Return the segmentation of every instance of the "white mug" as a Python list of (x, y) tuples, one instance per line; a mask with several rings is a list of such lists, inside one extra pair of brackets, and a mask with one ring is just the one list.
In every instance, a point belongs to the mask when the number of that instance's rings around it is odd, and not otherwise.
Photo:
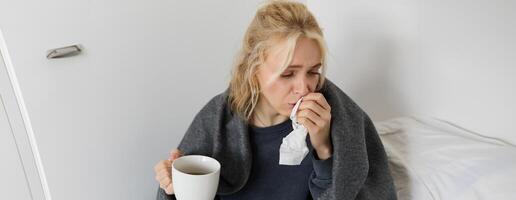
[(177, 200), (214, 200), (218, 187), (221, 164), (215, 159), (207, 156), (197, 155), (186, 155), (188, 156), (183, 156), (173, 161), (172, 166), (172, 178), (174, 193)]

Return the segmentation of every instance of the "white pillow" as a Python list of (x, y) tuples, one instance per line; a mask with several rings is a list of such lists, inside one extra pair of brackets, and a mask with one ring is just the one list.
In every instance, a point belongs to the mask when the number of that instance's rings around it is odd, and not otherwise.
[(394, 179), (398, 194), (399, 200), (410, 199), (451, 199), (455, 200), (460, 199), (470, 200), (475, 199), (516, 199), (516, 146), (500, 140), (484, 137), (444, 121), (428, 117), (403, 117), (375, 123), (376, 127), (384, 145), (389, 159), (389, 166)]

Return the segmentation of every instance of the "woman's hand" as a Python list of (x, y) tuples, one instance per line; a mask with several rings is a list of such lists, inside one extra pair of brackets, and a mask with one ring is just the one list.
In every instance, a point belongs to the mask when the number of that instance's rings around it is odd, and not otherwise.
[(155, 174), (156, 174), (155, 179), (159, 182), (160, 188), (162, 188), (165, 192), (165, 193), (169, 195), (174, 194), (172, 182), (171, 169), (171, 165), (174, 160), (182, 156), (182, 152), (181, 151), (177, 149), (173, 149), (170, 153), (168, 160), (162, 160), (157, 163), (154, 168)]
[(298, 122), (306, 127), (308, 131), (313, 148), (316, 150), (317, 155), (320, 159), (324, 160), (328, 158), (332, 155), (332, 146), (330, 136), (331, 112), (331, 107), (327, 102), (324, 96), (320, 93), (310, 93), (304, 97), (299, 107), (297, 115)]

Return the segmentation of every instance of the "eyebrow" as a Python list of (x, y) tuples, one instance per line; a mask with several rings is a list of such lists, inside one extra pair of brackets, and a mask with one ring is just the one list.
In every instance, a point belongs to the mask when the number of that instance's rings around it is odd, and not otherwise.
[[(291, 65), (286, 68), (288, 69), (297, 68), (301, 68), (304, 66), (298, 65)], [(319, 67), (323, 64), (321, 63), (319, 63), (311, 67), (311, 69)]]

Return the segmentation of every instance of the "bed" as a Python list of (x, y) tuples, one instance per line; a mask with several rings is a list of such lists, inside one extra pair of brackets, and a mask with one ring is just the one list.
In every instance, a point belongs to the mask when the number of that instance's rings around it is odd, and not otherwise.
[(412, 116), (395, 118), (383, 121), (374, 122), (387, 153), (390, 169), (393, 176), (397, 191), (400, 200), (451, 199), (455, 200), (496, 199), (516, 199), (516, 146), (500, 139), (487, 137), (477, 133), (472, 132), (446, 121), (426, 116)]

